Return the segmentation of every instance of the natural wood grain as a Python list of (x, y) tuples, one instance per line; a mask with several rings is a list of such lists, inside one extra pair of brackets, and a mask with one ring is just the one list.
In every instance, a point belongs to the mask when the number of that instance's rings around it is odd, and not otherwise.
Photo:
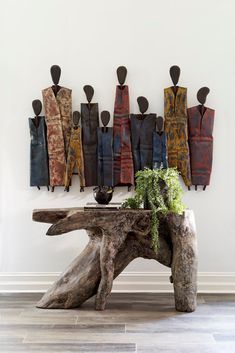
[[(198, 295), (198, 310), (194, 312), (185, 314), (173, 310), (172, 305), (174, 298), (174, 294), (142, 293), (126, 293), (122, 294), (112, 293), (106, 311), (102, 312), (93, 310), (94, 298), (87, 301), (79, 309), (61, 310), (43, 310), (35, 309), (34, 305), (40, 294), (14, 294), (0, 295), (0, 304), (5, 303), (0, 310), (0, 352), (8, 353), (12, 352), (49, 353), (64, 352), (102, 353), (128, 352), (149, 353), (234, 353), (235, 349), (234, 335), (235, 319), (234, 303), (235, 299), (235, 294), (223, 295)], [(71, 315), (73, 320), (66, 322)]]
[(16, 344), (0, 343), (0, 351), (6, 353), (15, 352), (43, 353), (41, 352), (48, 353), (55, 353), (59, 352), (68, 353), (74, 352), (79, 353), (131, 353), (136, 352), (136, 344), (127, 344), (119, 343), (121, 344), (105, 343), (58, 343), (60, 344), (52, 343), (53, 344), (47, 343), (39, 343), (41, 344), (33, 343), (17, 343)]
[(160, 216), (159, 237), (159, 247), (156, 253), (151, 247), (151, 210), (123, 210), (113, 211), (101, 210), (83, 211), (77, 208), (70, 209), (38, 210), (33, 211), (33, 219), (37, 221), (53, 223), (46, 235), (54, 236), (80, 229), (86, 229), (90, 240), (83, 252), (77, 257), (37, 304), (38, 308), (73, 308), (78, 307), (89, 298), (96, 294), (95, 306), (97, 310), (104, 310), (109, 295), (111, 291), (114, 278), (118, 276), (131, 261), (138, 257), (155, 260), (166, 266), (171, 267), (174, 285), (176, 310), (188, 312), (194, 311), (196, 307), (197, 279), (197, 250), (195, 224), (193, 212), (188, 210), (182, 216), (171, 214), (164, 218)]
[[(52, 224), (55, 223), (64, 218), (71, 212), (71, 209), (65, 208), (62, 208), (58, 209), (50, 209), (52, 210), (46, 209), (45, 210), (39, 209), (35, 209), (33, 212), (33, 214), (32, 219), (37, 222), (50, 223)], [(79, 208), (74, 208), (73, 207), (72, 212), (75, 211), (79, 212), (80, 210), (82, 213), (83, 209), (78, 207)]]

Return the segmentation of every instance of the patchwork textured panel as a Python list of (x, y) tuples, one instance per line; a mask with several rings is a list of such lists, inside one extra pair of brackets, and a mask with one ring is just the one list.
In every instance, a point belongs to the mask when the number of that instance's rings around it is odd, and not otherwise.
[(129, 108), (129, 93), (128, 86), (116, 86), (116, 94), (114, 110), (114, 124), (113, 128), (114, 136), (114, 186), (119, 185), (134, 185), (134, 173), (132, 153), (131, 146), (130, 129)]
[(164, 89), (164, 105), (165, 127), (167, 138), (168, 155), (168, 159), (169, 167), (176, 167), (181, 174), (183, 179), (186, 186), (191, 186), (191, 179), (190, 162), (188, 140), (187, 108), (187, 89), (183, 87), (178, 87), (176, 94), (173, 91), (172, 87)]
[(191, 160), (192, 182), (193, 185), (209, 185), (212, 166), (213, 152), (213, 137), (212, 135), (214, 122), (214, 118), (215, 110), (206, 107), (203, 115), (200, 109), (200, 106), (196, 106), (188, 109), (189, 133), (189, 141)]
[(50, 87), (42, 91), (45, 112), (47, 129), (48, 151), (49, 159), (50, 181), (51, 186), (64, 186), (64, 181), (66, 165), (66, 158), (70, 136), (71, 128), (72, 99), (71, 97), (72, 93), (71, 89), (61, 87), (56, 97), (51, 87)]
[(70, 184), (70, 183), (75, 166), (76, 164), (77, 168), (78, 174), (80, 181), (80, 185), (81, 187), (85, 186), (84, 167), (82, 148), (81, 141), (81, 130), (78, 126), (77, 128), (72, 128), (71, 132), (71, 136), (69, 144), (67, 161), (65, 179), (65, 185), (67, 188)]
[(97, 146), (98, 142), (97, 133), (97, 129), (99, 126), (99, 119), (98, 104), (94, 103), (90, 104), (82, 103), (81, 106), (81, 114), (82, 134), (83, 152), (84, 162), (85, 184), (87, 186), (97, 186), (98, 182), (97, 167), (98, 169), (98, 159)]

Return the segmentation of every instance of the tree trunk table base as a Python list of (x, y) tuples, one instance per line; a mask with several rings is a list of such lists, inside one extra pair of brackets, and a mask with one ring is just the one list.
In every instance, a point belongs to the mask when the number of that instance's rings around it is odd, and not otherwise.
[(33, 221), (53, 224), (47, 231), (47, 235), (52, 236), (67, 233), (74, 230), (85, 229), (89, 237), (89, 242), (80, 255), (76, 257), (67, 269), (44, 295), (36, 306), (40, 308), (56, 308), (65, 309), (78, 307), (89, 298), (96, 294), (95, 306), (96, 310), (104, 310), (107, 300), (112, 288), (113, 281), (133, 259), (140, 257), (155, 260), (166, 266), (171, 268), (175, 299), (175, 307), (177, 311), (190, 312), (194, 311), (196, 307), (197, 283), (197, 245), (194, 216), (193, 211), (188, 210), (181, 216), (172, 214), (160, 219), (159, 236), (159, 248), (156, 254), (151, 248), (151, 211), (145, 210), (132, 210), (126, 209), (114, 211), (100, 210), (83, 211), (79, 208), (70, 208), (66, 209), (45, 209), (33, 211)]

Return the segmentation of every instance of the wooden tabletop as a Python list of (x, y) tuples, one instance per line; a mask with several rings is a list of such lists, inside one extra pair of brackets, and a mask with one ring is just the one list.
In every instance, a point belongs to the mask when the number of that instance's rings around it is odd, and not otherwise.
[(70, 208), (61, 208), (41, 209), (37, 209), (33, 210), (33, 212), (32, 217), (33, 221), (45, 223), (55, 223), (60, 220), (68, 216), (72, 215), (79, 214), (82, 212), (86, 212), (86, 214), (89, 212), (99, 214), (99, 213), (103, 216), (108, 215), (106, 216), (110, 216), (110, 214), (128, 212), (141, 212), (145, 214), (152, 212), (150, 211), (152, 210), (138, 209), (120, 209), (116, 210), (102, 209), (95, 209), (87, 210), (89, 209), (84, 210), (84, 207), (74, 207)]

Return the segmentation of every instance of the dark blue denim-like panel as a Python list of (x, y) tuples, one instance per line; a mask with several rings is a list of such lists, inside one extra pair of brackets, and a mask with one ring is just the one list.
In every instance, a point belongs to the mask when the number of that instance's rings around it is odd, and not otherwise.
[(139, 114), (130, 114), (131, 126), (131, 132), (132, 150), (134, 163), (134, 167), (135, 173), (139, 170), (143, 170), (145, 167), (152, 168), (152, 158), (153, 150), (152, 142), (153, 142), (152, 138), (152, 134), (155, 128), (156, 120), (156, 114), (149, 114), (145, 115)]
[(113, 128), (106, 128), (106, 132), (103, 128), (99, 128), (97, 129), (98, 141), (98, 185), (101, 186), (113, 186), (114, 183), (113, 178)]
[(167, 148), (166, 133), (164, 132), (163, 131), (160, 135), (158, 132), (154, 131), (153, 134), (153, 169), (158, 169), (161, 167), (166, 168), (168, 167), (167, 154)]
[(49, 186), (49, 175), (48, 158), (47, 145), (46, 130), (45, 117), (39, 117), (39, 124), (37, 128), (34, 123), (34, 119), (29, 118), (29, 125), (31, 142), (30, 143), (30, 186)]

